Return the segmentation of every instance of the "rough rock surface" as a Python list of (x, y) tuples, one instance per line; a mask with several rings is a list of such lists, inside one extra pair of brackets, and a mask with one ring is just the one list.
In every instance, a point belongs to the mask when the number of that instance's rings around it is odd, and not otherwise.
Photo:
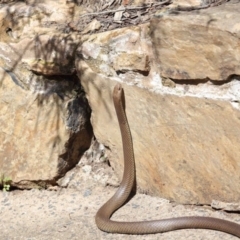
[[(239, 125), (240, 113), (237, 104), (229, 102), (230, 85), (226, 85), (225, 88), (229, 87), (227, 92), (220, 88), (209, 98), (199, 98), (199, 96), (207, 96), (208, 92), (218, 88), (210, 84), (204, 84), (198, 87), (177, 86), (173, 89), (162, 86), (158, 78), (159, 70), (154, 64), (151, 49), (151, 44), (147, 36), (147, 25), (141, 26), (94, 35), (89, 37), (88, 42), (85, 38), (81, 47), (85, 61), (76, 61), (77, 70), (83, 86), (87, 94), (92, 111), (92, 123), (95, 135), (99, 141), (111, 149), (112, 153), (110, 157), (111, 164), (121, 177), (122, 173), (122, 149), (119, 129), (112, 101), (112, 90), (117, 81), (124, 81), (150, 90), (146, 90), (124, 84), (126, 96), (126, 108), (133, 136), (137, 173), (137, 184), (143, 191), (182, 203), (192, 203), (209, 204), (214, 200), (229, 202), (239, 202), (239, 178), (240, 164), (239, 160), (240, 152), (238, 147)], [(131, 70), (117, 72), (114, 68), (115, 58), (122, 56), (130, 62), (135, 60), (134, 53), (137, 57), (142, 50), (147, 53), (149, 74), (145, 75), (139, 68), (136, 74), (131, 76)], [(238, 98), (239, 94), (232, 92), (231, 99)], [(235, 90), (239, 89), (236, 78), (236, 86), (232, 86)], [(128, 48), (132, 51), (121, 54)]]
[[(83, 99), (75, 98), (66, 99), (66, 92), (62, 92), (58, 91), (46, 93), (39, 96), (19, 86), (15, 83), (7, 72), (0, 68), (0, 77), (1, 81), (0, 94), (0, 109), (1, 113), (0, 120), (1, 127), (0, 136), (1, 143), (0, 162), (0, 177), (7, 177), (11, 179), (12, 185), (29, 188), (35, 186), (34, 182), (43, 182), (43, 186), (55, 183), (55, 178), (64, 174), (67, 170), (76, 165), (84, 151), (90, 146), (92, 135), (91, 127), (89, 126), (89, 115), (85, 112)], [(63, 94), (64, 100), (57, 94)], [(60, 90), (60, 82), (58, 82), (58, 87)], [(71, 96), (71, 91), (67, 93)]]
[(184, 14), (162, 14), (157, 18), (153, 18), (150, 25), (154, 51), (156, 52), (157, 62), (161, 72), (161, 76), (178, 80), (195, 80), (206, 79), (218, 81), (225, 81), (234, 74), (240, 75), (239, 59), (240, 51), (239, 46), (240, 42), (239, 7), (239, 3), (230, 3), (214, 8), (210, 8), (198, 11), (184, 12)]
[(41, 187), (56, 184), (56, 180), (77, 164), (80, 158), (90, 145), (93, 134), (89, 119), (90, 115), (90, 110), (75, 74), (74, 60), (76, 49), (81, 42), (80, 37), (75, 33), (69, 34), (63, 31), (66, 24), (66, 20), (70, 15), (69, 10), (71, 6), (67, 5), (65, 1), (43, 1), (37, 2), (28, 1), (9, 4), (0, 5), (1, 38), (0, 47), (0, 103), (1, 115), (0, 120), (2, 128), (0, 132), (1, 145), (0, 176), (0, 185), (7, 178), (11, 180), (11, 185), (22, 188)]

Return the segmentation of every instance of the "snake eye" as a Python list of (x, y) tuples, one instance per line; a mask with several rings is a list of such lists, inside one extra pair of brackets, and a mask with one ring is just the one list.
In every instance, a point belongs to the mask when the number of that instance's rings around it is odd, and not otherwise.
[(121, 84), (119, 84), (119, 91), (123, 91), (121, 90), (123, 89)]
[(114, 90), (115, 88), (118, 92), (122, 90), (122, 87), (120, 83), (117, 83), (114, 88)]

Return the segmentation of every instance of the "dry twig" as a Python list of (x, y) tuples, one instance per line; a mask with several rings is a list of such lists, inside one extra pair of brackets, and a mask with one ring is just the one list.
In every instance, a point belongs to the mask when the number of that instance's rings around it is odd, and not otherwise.
[(149, 4), (145, 6), (139, 7), (125, 7), (113, 10), (103, 11), (102, 12), (88, 13), (81, 16), (79, 17), (82, 18), (88, 16), (95, 16), (104, 14), (115, 13), (120, 11), (135, 10), (139, 10), (149, 8), (151, 8), (167, 4), (169, 4), (173, 1), (171, 0), (168, 0), (164, 1), (160, 3), (153, 4)]

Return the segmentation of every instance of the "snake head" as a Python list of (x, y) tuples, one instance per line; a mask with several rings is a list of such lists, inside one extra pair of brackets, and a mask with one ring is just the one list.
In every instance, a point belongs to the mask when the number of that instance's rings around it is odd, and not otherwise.
[(124, 91), (122, 85), (119, 83), (117, 83), (114, 88), (113, 91), (113, 97), (114, 103), (118, 103), (116, 104), (121, 105), (125, 108), (125, 102)]
[(117, 83), (114, 88), (113, 91), (113, 98), (116, 97), (120, 98), (118, 97), (120, 97), (122, 93), (121, 93), (123, 90), (122, 85), (119, 83)]
[(124, 118), (121, 116), (125, 115), (125, 100), (124, 91), (122, 85), (119, 83), (117, 83), (114, 88), (113, 91), (113, 100), (116, 112), (118, 116), (118, 119), (121, 119), (121, 122), (125, 122), (125, 116)]

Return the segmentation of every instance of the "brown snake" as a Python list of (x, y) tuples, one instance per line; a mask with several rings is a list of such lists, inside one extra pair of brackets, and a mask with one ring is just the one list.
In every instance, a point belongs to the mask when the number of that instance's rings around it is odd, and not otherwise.
[(123, 89), (120, 83), (114, 87), (113, 94), (113, 100), (119, 123), (122, 139), (124, 158), (124, 170), (122, 182), (116, 192), (97, 212), (95, 219), (98, 228), (106, 232), (128, 234), (143, 234), (158, 233), (177, 230), (180, 229), (210, 229), (225, 232), (236, 236), (240, 238), (240, 225), (236, 223), (216, 218), (206, 217), (183, 217), (149, 221), (131, 222), (119, 222), (110, 220), (111, 215), (126, 202), (133, 188), (135, 180), (135, 166), (133, 146), (130, 130), (125, 111), (125, 101)]

